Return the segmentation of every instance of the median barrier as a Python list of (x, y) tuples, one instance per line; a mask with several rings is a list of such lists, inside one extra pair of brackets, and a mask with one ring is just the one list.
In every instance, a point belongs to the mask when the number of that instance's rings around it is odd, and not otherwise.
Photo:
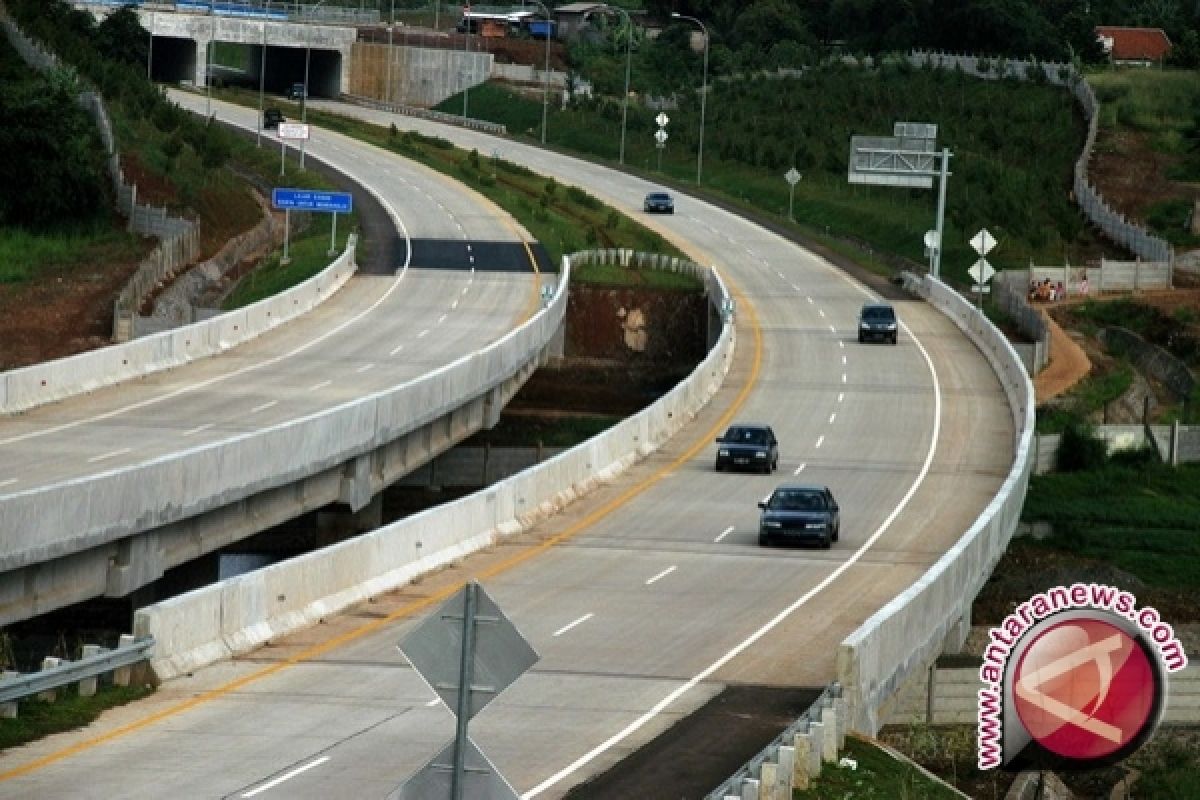
[(295, 287), (241, 309), (169, 331), (0, 374), (0, 413), (15, 413), (178, 366), (223, 352), (258, 336), (313, 309), (341, 288), (355, 273), (355, 237), (351, 236), (346, 248), (326, 269)]
[(906, 286), (919, 294), (963, 330), (990, 362), (1005, 389), (1013, 416), (1016, 439), (1014, 460), (1001, 489), (959, 541), (907, 590), (892, 600), (840, 644), (837, 661), (837, 679), (846, 695), (852, 729), (870, 735), (876, 734), (898, 689), (915, 674), (925, 670), (948, 642), (965, 633), (972, 601), (1004, 552), (1017, 524), (1033, 464), (1032, 442), (1035, 404), (1032, 385), (1018, 355), (1001, 332), (967, 300), (937, 279), (908, 275), (905, 279)]
[[(160, 679), (167, 679), (230, 655), (246, 652), (279, 635), (311, 625), (323, 617), (403, 585), (417, 577), (513, 535), (614, 478), (670, 438), (699, 411), (717, 389), (729, 367), (735, 341), (733, 324), (725, 324), (716, 343), (693, 373), (653, 405), (604, 432), (529, 469), (471, 495), (412, 516), (347, 541), (138, 610), (133, 623), (137, 636), (163, 631), (170, 635), (158, 639), (152, 668)], [(558, 310), (550, 319), (561, 322), (570, 267), (581, 257), (569, 256), (552, 305), (507, 338), (537, 323), (546, 311)], [(187, 628), (192, 608), (210, 609), (214, 603), (220, 607), (218, 631), (207, 625)], [(706, 273), (710, 302), (720, 309), (729, 296), (714, 269)], [(430, 390), (429, 401), (442, 402), (442, 395)]]

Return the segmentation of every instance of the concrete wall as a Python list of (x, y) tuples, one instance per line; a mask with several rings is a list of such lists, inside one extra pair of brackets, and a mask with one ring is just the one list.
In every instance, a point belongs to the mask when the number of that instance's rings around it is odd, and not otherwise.
[[(318, 275), (276, 296), (208, 320), (133, 341), (23, 368), (0, 373), (0, 413), (18, 412), (151, 373), (175, 367), (228, 350), (311, 310), (339, 289), (355, 272), (354, 254), (355, 242), (352, 236), (345, 251)], [(0, 520), (5, 520), (6, 507), (0, 504)]]
[(837, 675), (848, 702), (851, 728), (874, 736), (887, 716), (895, 694), (915, 673), (923, 673), (946, 643), (964, 634), (970, 618), (970, 605), (1008, 544), (1018, 521), (1033, 463), (1034, 391), (1027, 372), (1002, 333), (983, 317), (968, 301), (935, 279), (906, 276), (906, 284), (958, 325), (990, 361), (1008, 396), (1017, 437), (1014, 462), (1000, 491), (959, 541), (910, 588), (895, 598), (843, 641), (838, 652)]
[(468, 87), (473, 87), (488, 81), (495, 63), (494, 55), (487, 52), (399, 46), (392, 46), (390, 65), (387, 45), (361, 42), (352, 45), (350, 79), (345, 86), (348, 93), (403, 105), (432, 107)]
[[(139, 610), (135, 615), (134, 630), (157, 637), (153, 666), (160, 678), (169, 678), (206, 663), (252, 649), (273, 636), (305, 626), (360, 601), (402, 585), (421, 574), (462, 557), (555, 512), (579, 496), (602, 485), (657, 448), (692, 419), (718, 389), (728, 369), (735, 343), (733, 324), (726, 324), (715, 346), (689, 377), (651, 406), (601, 434), (541, 464), (472, 495), (403, 520), (361, 537)], [(714, 305), (721, 309), (728, 295), (715, 270), (692, 265), (685, 267), (704, 280)], [(546, 318), (561, 323), (570, 266), (565, 265), (551, 312)], [(442, 402), (435, 392), (429, 391), (429, 402)], [(526, 325), (537, 328), (539, 317)]]

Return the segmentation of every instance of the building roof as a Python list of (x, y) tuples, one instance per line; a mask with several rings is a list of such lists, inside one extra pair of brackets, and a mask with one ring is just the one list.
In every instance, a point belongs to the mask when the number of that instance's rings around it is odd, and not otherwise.
[(1095, 30), (1105, 50), (1114, 61), (1159, 61), (1170, 51), (1172, 44), (1162, 28), (1143, 28), (1108, 26), (1097, 26)]
[(553, 13), (579, 14), (583, 14), (597, 9), (606, 7), (606, 4), (594, 2), (577, 2), (555, 7)]

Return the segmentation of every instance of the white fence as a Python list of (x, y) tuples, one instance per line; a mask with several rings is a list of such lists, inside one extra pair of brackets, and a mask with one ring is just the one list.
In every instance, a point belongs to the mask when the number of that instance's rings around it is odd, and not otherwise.
[(945, 69), (959, 69), (966, 73), (983, 79), (998, 80), (1004, 78), (1030, 80), (1037, 74), (1049, 83), (1068, 88), (1080, 106), (1089, 126), (1084, 147), (1074, 167), (1073, 197), (1089, 220), (1112, 240), (1146, 261), (1171, 263), (1175, 254), (1167, 240), (1155, 236), (1110, 207), (1088, 181), (1087, 169), (1095, 143), (1098, 129), (1097, 110), (1099, 105), (1091, 86), (1070, 64), (981, 57), (926, 51), (913, 51), (909, 56), (910, 62), (918, 66), (929, 65)]
[(968, 619), (972, 601), (1004, 552), (1018, 521), (1033, 464), (1034, 391), (1028, 375), (1008, 340), (965, 299), (935, 279), (906, 277), (908, 285), (962, 328), (991, 363), (1008, 396), (1017, 438), (1014, 461), (1001, 490), (959, 541), (914, 584), (880, 610), (841, 643), (838, 654), (837, 677), (847, 699), (851, 728), (872, 735), (878, 731), (898, 690), (915, 674), (922, 673), (943, 648), (944, 641)]
[[(648, 408), (599, 435), (540, 464), (470, 496), (421, 513), (343, 543), (182, 595), (136, 612), (133, 630), (139, 635), (154, 635), (157, 643), (153, 667), (159, 678), (170, 678), (195, 667), (251, 649), (274, 636), (313, 624), (320, 618), (400, 586), (418, 576), (489, 545), (605, 483), (659, 447), (695, 416), (719, 387), (729, 367), (735, 342), (733, 324), (725, 324), (714, 347), (690, 376)], [(562, 323), (570, 265), (598, 256), (576, 255), (566, 264), (552, 306), (527, 323), (526, 328)], [(721, 310), (729, 296), (716, 271), (675, 261), (676, 268), (689, 271), (705, 282), (712, 305)], [(466, 363), (485, 354), (480, 353), (464, 359)], [(435, 375), (417, 384), (438, 379)]]

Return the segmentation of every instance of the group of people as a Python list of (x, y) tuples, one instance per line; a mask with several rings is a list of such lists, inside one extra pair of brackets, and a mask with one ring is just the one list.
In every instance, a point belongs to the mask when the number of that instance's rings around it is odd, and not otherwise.
[[(1030, 281), (1028, 297), (1030, 301), (1045, 302), (1053, 302), (1064, 299), (1067, 295), (1067, 288), (1061, 280), (1054, 284), (1048, 277), (1041, 280), (1034, 278)], [(1085, 272), (1078, 287), (1078, 292), (1083, 295), (1088, 294), (1088, 279)]]

